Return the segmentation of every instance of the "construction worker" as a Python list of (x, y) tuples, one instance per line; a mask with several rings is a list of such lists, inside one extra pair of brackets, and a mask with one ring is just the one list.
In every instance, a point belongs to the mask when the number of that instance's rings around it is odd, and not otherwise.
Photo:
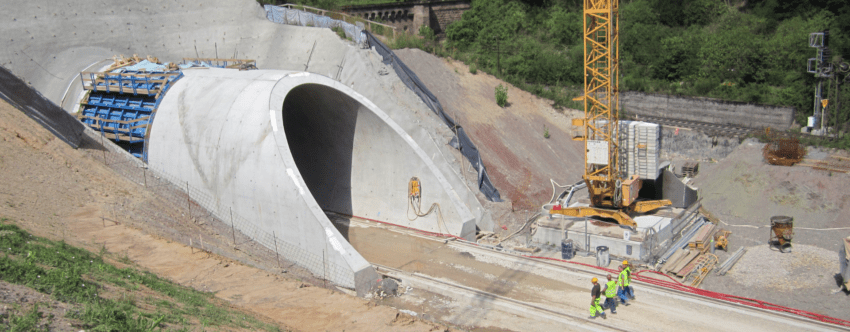
[(590, 306), (590, 318), (594, 319), (599, 316), (602, 316), (604, 320), (606, 318), (605, 313), (602, 308), (599, 304), (600, 298), (600, 285), (598, 284), (598, 280), (595, 276), (592, 280), (593, 287), (591, 291), (592, 299)]
[(620, 299), (621, 303), (628, 306), (627, 298), (625, 292), (625, 284), (627, 276), (626, 277), (627, 272), (625, 270), (623, 265), (618, 265), (619, 273), (617, 281), (618, 288), (617, 295)]
[(604, 309), (610, 309), (612, 314), (616, 314), (616, 302), (615, 298), (617, 295), (617, 281), (613, 279), (612, 275), (608, 273), (607, 278), (607, 282), (605, 287), (604, 292), (606, 298), (605, 302), (603, 306)]
[(634, 300), (635, 298), (633, 291), (633, 289), (630, 285), (631, 281), (631, 274), (632, 272), (631, 267), (628, 261), (624, 260), (623, 262), (624, 270), (626, 273), (626, 277), (623, 283), (624, 287), (624, 293), (630, 300)]

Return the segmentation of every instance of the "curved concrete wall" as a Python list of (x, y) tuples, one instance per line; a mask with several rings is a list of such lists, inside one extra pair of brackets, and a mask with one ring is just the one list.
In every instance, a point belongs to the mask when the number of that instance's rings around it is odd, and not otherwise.
[[(417, 175), (423, 180), (424, 209), (432, 202), (438, 202), (447, 218), (457, 221), (448, 227), (450, 233), (465, 236), (475, 227), (468, 223), (471, 214), (480, 229), (493, 230), (492, 221), (477, 199), (475, 187), (468, 188), (459, 173), (460, 163), (455, 157), (457, 152), (446, 145), (452, 134), (415, 94), (408, 90), (392, 71), (386, 69), (379, 55), (342, 40), (329, 29), (289, 26), (268, 22), (262, 8), (253, 0), (215, 0), (205, 1), (173, 0), (153, 2), (94, 2), (87, 0), (68, 0), (60, 3), (44, 0), (35, 0), (7, 5), (0, 13), (0, 64), (28, 82), (53, 102), (71, 107), (80, 93), (79, 71), (99, 69), (114, 55), (153, 55), (164, 61), (179, 61), (184, 57), (233, 57), (255, 59), (259, 68), (309, 72), (326, 76), (368, 100), (373, 106), (396, 124), (405, 142), (413, 141), (420, 149), (404, 150), (398, 141), (389, 146), (378, 145), (386, 153), (406, 151), (405, 159), (417, 160), (408, 154), (415, 152), (421, 162), (407, 167), (409, 173), (386, 168), (382, 172), (396, 171), (393, 179), (370, 179), (369, 187), (352, 186), (353, 196), (381, 194), (351, 201), (351, 212), (385, 222), (399, 223), (408, 219), (391, 210), (405, 209), (406, 197), (402, 193), (410, 176)], [(249, 169), (246, 164), (259, 162), (257, 158), (267, 152), (273, 127), (264, 128), (261, 123), (269, 124), (269, 110), (249, 112), (237, 119), (227, 118), (226, 114), (182, 113), (178, 109), (173, 120), (165, 120), (168, 112), (160, 111), (152, 126), (152, 134), (168, 126), (167, 122), (181, 123), (180, 130), (174, 129), (172, 138), (183, 140), (186, 155), (209, 164), (206, 168), (195, 169), (193, 160), (181, 160), (181, 166), (167, 169), (193, 183), (209, 186), (211, 192), (223, 191), (239, 182), (271, 181), (251, 176), (232, 178), (234, 169)], [(264, 72), (261, 79), (244, 79), (232, 86), (218, 85), (209, 88), (222, 93), (207, 93), (208, 100), (196, 100), (199, 105), (226, 107), (212, 101), (230, 94), (231, 101), (263, 107), (256, 98), (286, 74)], [(206, 124), (213, 115), (241, 123), (253, 121), (256, 132), (243, 134), (242, 145), (211, 141)], [(331, 202), (341, 189), (325, 190), (320, 176), (315, 183), (304, 183), (303, 188), (316, 195), (316, 205)], [(270, 207), (272, 198), (265, 198), (246, 217), (255, 214), (269, 219), (286, 212)], [(298, 170), (312, 165), (305, 155), (296, 154), (290, 167), (297, 176)], [(411, 225), (434, 231), (437, 223), (429, 217), (418, 220)], [(270, 179), (293, 182), (284, 167)], [(358, 134), (355, 125), (352, 146), (375, 146), (356, 143), (371, 137)], [(284, 134), (282, 98), (275, 112), (281, 116), (278, 135)], [(239, 159), (213, 160), (226, 149)], [(367, 118), (371, 116), (357, 110), (357, 122), (378, 123)], [(173, 102), (188, 93), (170, 91), (167, 98)], [(352, 171), (365, 170), (369, 164), (352, 162)], [(243, 127), (231, 124), (216, 130), (228, 131)], [(296, 238), (301, 230), (287, 229)], [(219, 198), (229, 204), (238, 199)], [(297, 213), (298, 220), (310, 216)], [(190, 117), (203, 115), (203, 121)], [(429, 179), (426, 169), (435, 175)], [(317, 224), (311, 232), (323, 226)]]
[[(345, 240), (348, 234), (342, 234), (330, 223), (323, 209), (370, 218), (384, 217), (409, 227), (473, 238), (475, 234), (475, 218), (459, 198), (455, 190), (424, 152), (400, 127), (375, 105), (349, 88), (326, 77), (310, 73), (266, 70), (242, 71), (227, 69), (188, 69), (179, 81), (165, 94), (152, 126), (148, 149), (148, 162), (152, 168), (166, 170), (219, 200), (213, 204), (233, 207), (233, 212), (253, 221), (263, 231), (276, 234), (278, 239), (319, 257), (327, 257), (329, 262), (352, 272), (338, 272), (330, 274), (336, 283), (365, 291), (375, 276), (371, 267)], [(423, 198), (426, 204), (440, 203), (444, 224), (439, 223), (436, 213), (410, 221), (405, 214), (407, 202), (407, 181), (413, 176), (419, 177), (425, 187)], [(318, 274), (324, 274), (322, 262), (308, 259), (301, 263)]]

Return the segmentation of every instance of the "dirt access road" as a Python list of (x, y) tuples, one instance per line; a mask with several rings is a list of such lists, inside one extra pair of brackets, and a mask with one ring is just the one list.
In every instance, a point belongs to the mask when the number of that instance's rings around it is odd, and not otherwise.
[[(587, 322), (590, 280), (594, 276), (604, 280), (605, 276), (598, 271), (578, 272), (562, 267), (539, 263), (523, 258), (495, 252), (472, 245), (421, 236), (407, 235), (393, 228), (357, 219), (351, 220), (337, 216), (331, 220), (349, 227), (349, 238), (352, 244), (366, 259), (375, 264), (401, 270), (414, 275), (425, 275), (566, 314), (574, 320), (577, 329), (596, 328), (623, 330), (681, 331), (684, 327), (702, 331), (739, 330), (743, 331), (796, 329), (823, 330), (823, 327), (756, 310), (736, 308), (699, 298), (686, 297), (637, 284), (638, 298), (631, 306), (620, 306), (617, 313), (604, 321)], [(493, 327), (521, 331), (551, 331), (564, 328), (563, 323), (531, 316), (522, 313), (506, 311), (479, 297), (455, 296), (446, 292), (435, 298), (434, 294), (418, 293), (415, 284), (411, 293), (385, 300), (393, 306), (435, 317), (440, 320), (466, 327)]]
[[(22, 113), (4, 102), (0, 102), (0, 204), (0, 216), (10, 219), (34, 234), (68, 242), (96, 252), (103, 246), (110, 252), (126, 256), (141, 267), (160, 276), (199, 290), (213, 292), (219, 297), (280, 325), (285, 329), (310, 331), (445, 331), (448, 327), (401, 314), (396, 309), (313, 285), (293, 278), (248, 266), (226, 258), (197, 251), (171, 239), (149, 235), (166, 233), (189, 234), (198, 232), (197, 225), (187, 218), (170, 202), (166, 202), (148, 192), (141, 186), (126, 180), (92, 157), (88, 149), (72, 149)], [(244, 250), (233, 254), (262, 266), (262, 258)], [(104, 222), (101, 217), (120, 220), (119, 225), (109, 221)], [(216, 234), (206, 234), (206, 239), (214, 239)], [(165, 231), (165, 227), (177, 227)]]
[[(770, 216), (787, 215), (795, 217), (795, 243), (811, 246), (781, 258), (769, 255), (741, 262), (774, 262), (774, 265), (739, 264), (725, 277), (711, 275), (703, 284), (706, 289), (765, 300), (778, 304), (850, 320), (850, 292), (834, 292), (838, 287), (834, 276), (838, 273), (837, 251), (850, 231), (846, 216), (850, 214), (850, 195), (847, 191), (850, 175), (817, 170), (802, 166), (788, 167), (768, 165), (763, 161), (760, 143), (747, 140), (739, 146), (737, 140), (729, 148), (726, 143), (713, 148), (710, 137), (684, 130), (681, 135), (667, 137), (666, 145), (680, 150), (679, 158), (701, 161), (700, 174), (694, 178), (705, 208), (723, 220), (721, 227), (732, 231), (729, 252), (716, 252), (722, 261), (741, 246), (747, 247), (753, 256), (765, 253)], [(583, 161), (581, 143), (572, 141), (570, 119), (582, 115), (576, 110), (556, 111), (550, 106), (551, 102), (509, 86), (509, 107), (501, 108), (495, 104), (494, 87), (505, 83), (486, 73), (470, 74), (467, 65), (451, 59), (439, 58), (415, 48), (395, 51), (438, 98), (448, 114), (456, 118), (478, 146), (493, 182), (505, 198), (520, 208), (531, 205), (534, 209), (550, 199), (552, 192), (549, 178), (565, 185), (581, 179)], [(828, 160), (833, 153), (848, 158), (847, 152), (811, 149), (807, 159)], [(510, 229), (502, 234), (511, 233), (521, 224), (511, 220), (521, 219), (515, 213), (499, 220)], [(548, 125), (551, 137), (547, 140), (542, 137), (542, 125)], [(715, 162), (705, 161), (710, 157), (715, 157), (720, 151), (725, 158)]]

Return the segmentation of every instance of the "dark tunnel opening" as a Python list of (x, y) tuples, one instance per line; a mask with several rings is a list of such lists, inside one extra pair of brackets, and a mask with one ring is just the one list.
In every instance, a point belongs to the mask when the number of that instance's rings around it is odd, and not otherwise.
[[(352, 215), (352, 167), (354, 143), (358, 112), (365, 107), (352, 98), (333, 88), (316, 84), (305, 84), (292, 89), (285, 98), (282, 111), (284, 129), (291, 153), (299, 171), (315, 200), (323, 210)], [(342, 235), (348, 240), (348, 225), (335, 222), (334, 224)]]

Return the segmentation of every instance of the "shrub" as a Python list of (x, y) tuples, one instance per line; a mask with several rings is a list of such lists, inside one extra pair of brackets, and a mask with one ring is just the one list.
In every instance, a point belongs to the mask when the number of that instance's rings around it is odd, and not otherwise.
[(390, 39), (387, 44), (390, 48), (394, 49), (413, 48), (417, 48), (421, 49), (424, 47), (424, 43), (423, 39), (413, 35), (407, 33), (398, 34), (395, 38)]
[(334, 27), (330, 29), (335, 32), (341, 39), (347, 39), (346, 36), (345, 31), (340, 27)]
[(471, 63), (469, 67), (469, 72), (472, 74), (477, 74), (477, 65), (475, 63)]
[(377, 35), (384, 35), (384, 26), (375, 24), (370, 26), (373, 33)]
[(507, 87), (501, 84), (499, 84), (495, 89), (495, 96), (497, 104), (501, 107), (505, 107), (507, 104), (508, 95), (508, 91)]

